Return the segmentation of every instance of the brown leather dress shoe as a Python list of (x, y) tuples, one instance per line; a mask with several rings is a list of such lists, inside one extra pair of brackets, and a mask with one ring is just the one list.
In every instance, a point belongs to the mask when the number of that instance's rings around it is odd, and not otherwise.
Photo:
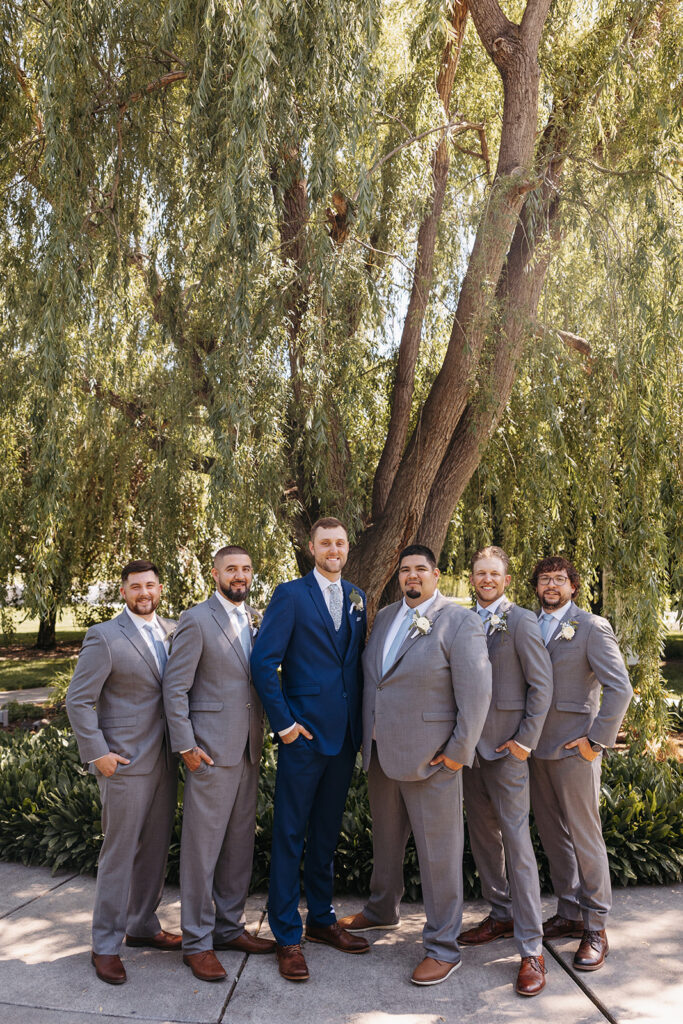
[(261, 938), (253, 935), (245, 930), (242, 934), (231, 940), (223, 942), (214, 940), (214, 950), (235, 950), (250, 954), (270, 954), (275, 953), (276, 947), (275, 941)]
[(438, 984), (444, 981), (461, 966), (462, 961), (460, 960), (455, 963), (441, 960), (427, 956), (422, 961), (415, 969), (411, 976), (411, 982), (417, 985), (425, 986)]
[(183, 954), (183, 962), (189, 966), (194, 976), (200, 980), (210, 982), (218, 982), (223, 980), (227, 977), (226, 972), (220, 963), (213, 950), (209, 950), (192, 954)]
[(466, 945), (478, 945), (487, 943), (499, 938), (507, 938), (513, 936), (513, 920), (498, 920), (489, 915), (480, 923), (461, 933), (458, 937), (458, 943)]
[(361, 932), (371, 930), (392, 930), (400, 928), (400, 921), (395, 923), (385, 924), (376, 924), (366, 917), (362, 911), (354, 915), (349, 915), (338, 919), (337, 924), (346, 931), (353, 932)]
[(130, 947), (148, 947), (166, 951), (179, 951), (182, 946), (182, 935), (171, 933), (162, 930), (152, 937), (135, 937), (126, 935), (125, 944)]
[(543, 934), (544, 938), (549, 939), (559, 938), (567, 936), (580, 938), (583, 933), (583, 922), (579, 920), (566, 919), (558, 914), (556, 914), (543, 923)]
[(306, 923), (305, 936), (308, 941), (326, 944), (346, 953), (359, 954), (369, 952), (370, 946), (366, 939), (350, 934), (338, 922), (325, 926)]
[(602, 967), (609, 950), (606, 932), (603, 928), (602, 930), (584, 930), (580, 944), (573, 960), (574, 967), (579, 970), (588, 971), (594, 971)]
[(523, 957), (516, 982), (516, 993), (525, 996), (535, 996), (546, 986), (545, 976), (548, 971), (545, 967), (543, 955)]
[(91, 954), (91, 961), (95, 968), (97, 977), (104, 982), (114, 985), (119, 985), (125, 983), (127, 979), (126, 973), (120, 958), (118, 955), (97, 954), (93, 952)]
[(298, 982), (308, 980), (309, 974), (305, 958), (301, 950), (300, 944), (284, 945), (276, 944), (276, 952), (279, 972), (282, 977), (288, 980)]

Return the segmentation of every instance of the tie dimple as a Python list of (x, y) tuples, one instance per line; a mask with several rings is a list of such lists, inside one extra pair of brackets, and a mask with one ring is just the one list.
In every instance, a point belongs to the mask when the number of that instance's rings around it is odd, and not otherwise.
[(329, 609), (334, 625), (336, 632), (340, 629), (342, 618), (342, 598), (341, 589), (338, 584), (332, 584), (328, 587), (329, 603)]
[(413, 609), (408, 608), (401, 623), (383, 662), (383, 674), (385, 674), (394, 663), (403, 642), (411, 627), (413, 617), (414, 613)]

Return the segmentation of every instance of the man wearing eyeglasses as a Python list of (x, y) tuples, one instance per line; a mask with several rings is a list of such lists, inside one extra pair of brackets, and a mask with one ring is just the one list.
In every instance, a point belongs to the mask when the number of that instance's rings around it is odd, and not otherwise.
[(530, 581), (540, 600), (539, 627), (553, 666), (553, 700), (538, 743), (531, 759), (531, 801), (539, 834), (549, 861), (553, 889), (558, 900), (556, 914), (543, 924), (545, 938), (578, 937), (582, 938), (573, 962), (578, 970), (593, 971), (602, 967), (609, 948), (604, 925), (612, 905), (609, 869), (599, 810), (600, 775), (603, 749), (613, 745), (633, 692), (613, 630), (607, 620), (580, 609), (573, 601), (580, 587), (580, 577), (573, 564), (563, 557), (553, 556), (537, 562)]

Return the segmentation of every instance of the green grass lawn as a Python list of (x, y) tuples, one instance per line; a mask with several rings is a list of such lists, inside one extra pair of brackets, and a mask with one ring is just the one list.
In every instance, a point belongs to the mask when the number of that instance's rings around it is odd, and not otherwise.
[(5, 690), (10, 691), (35, 688), (52, 685), (56, 677), (67, 671), (72, 671), (76, 661), (75, 656), (58, 656), (53, 658), (37, 658), (33, 660), (8, 660), (0, 661), (0, 691)]

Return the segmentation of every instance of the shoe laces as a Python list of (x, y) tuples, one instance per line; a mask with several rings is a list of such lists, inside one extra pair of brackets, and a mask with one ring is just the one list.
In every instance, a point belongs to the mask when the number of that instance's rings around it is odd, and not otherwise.
[(532, 956), (524, 957), (523, 959), (523, 963), (528, 963), (544, 974), (547, 974), (547, 969), (544, 962), (542, 955), (539, 956), (533, 955)]

